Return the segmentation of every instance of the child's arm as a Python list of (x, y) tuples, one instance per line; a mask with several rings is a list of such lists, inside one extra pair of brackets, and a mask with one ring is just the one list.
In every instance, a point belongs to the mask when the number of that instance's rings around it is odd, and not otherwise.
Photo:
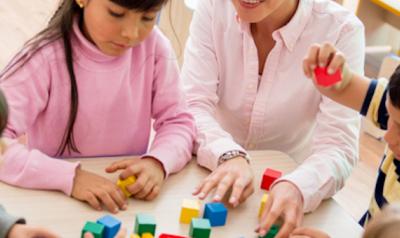
[[(330, 44), (321, 45), (315, 45), (310, 48), (308, 55), (304, 60), (303, 66), (306, 77), (312, 78), (315, 85), (322, 94), (341, 104), (351, 108), (357, 111), (361, 110), (365, 98), (369, 87), (371, 83), (371, 80), (367, 78), (353, 73), (347, 66), (343, 54), (339, 52)], [(329, 74), (333, 75), (339, 69), (342, 77), (341, 81), (332, 87), (325, 87), (318, 85), (314, 71), (317, 66), (322, 67), (327, 67)]]
[(301, 227), (296, 229), (295, 229), (292, 233), (290, 237), (293, 238), (329, 238), (329, 235), (325, 233), (322, 231), (312, 228)]

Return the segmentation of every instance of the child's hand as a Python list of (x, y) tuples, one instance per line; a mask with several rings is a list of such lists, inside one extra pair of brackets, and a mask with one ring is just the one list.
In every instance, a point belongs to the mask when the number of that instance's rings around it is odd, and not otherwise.
[(13, 226), (12, 227), (9, 232), (7, 238), (55, 238), (60, 237), (45, 229), (30, 226), (21, 224), (17, 224)]
[(290, 236), (290, 238), (330, 238), (329, 235), (319, 230), (311, 228), (300, 227), (300, 228), (295, 229)]
[(118, 170), (123, 170), (120, 175), (120, 179), (123, 180), (133, 175), (137, 178), (136, 182), (132, 185), (126, 186), (127, 190), (131, 193), (134, 198), (146, 200), (152, 200), (158, 195), (162, 185), (165, 175), (163, 165), (159, 161), (154, 158), (148, 157), (143, 157), (145, 158), (127, 159), (123, 160), (112, 163), (109, 167), (106, 168), (106, 172), (112, 173)]
[(79, 200), (88, 202), (92, 207), (98, 210), (102, 210), (102, 204), (104, 204), (111, 213), (116, 213), (120, 210), (126, 210), (127, 206), (126, 202), (126, 198), (120, 189), (113, 183), (107, 179), (93, 173), (78, 168), (75, 175), (72, 196), (73, 197)]
[(341, 70), (341, 81), (335, 84), (334, 87), (337, 90), (342, 90), (347, 86), (350, 81), (352, 77), (352, 73), (346, 65), (344, 55), (340, 52), (335, 49), (335, 47), (328, 43), (324, 43), (326, 44), (320, 45), (314, 44), (309, 50), (308, 54), (303, 62), (303, 69), (305, 74), (308, 78), (313, 79), (313, 82), (322, 93), (327, 89), (322, 87), (318, 85), (315, 78), (314, 71), (317, 67), (327, 67), (327, 71), (329, 75), (333, 75), (336, 71)]

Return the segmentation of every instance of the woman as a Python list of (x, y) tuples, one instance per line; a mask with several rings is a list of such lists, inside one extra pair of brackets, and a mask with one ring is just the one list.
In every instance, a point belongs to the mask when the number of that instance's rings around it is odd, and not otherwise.
[(331, 42), (345, 54), (351, 67), (362, 74), (364, 61), (364, 29), (361, 22), (352, 14), (330, 0), (204, 0), (199, 2), (192, 22), (190, 34), (185, 52), (185, 60), (181, 74), (189, 100), (190, 109), (196, 120), (198, 131), (196, 151), (199, 164), (214, 171), (198, 187), (194, 193), (204, 199), (212, 189), (216, 188), (214, 200), (220, 200), (229, 188), (233, 188), (228, 202), (235, 206), (244, 201), (253, 191), (253, 175), (246, 150), (279, 150), (285, 152), (300, 164), (296, 170), (284, 176), (273, 184), (268, 202), (257, 231), (263, 236), (278, 218), (283, 218), (284, 222), (277, 237), (285, 237), (302, 222), (303, 212), (310, 212), (317, 208), (321, 201), (334, 195), (343, 185), (357, 159), (358, 145), (359, 118), (356, 113), (337, 104), (320, 94), (303, 74), (302, 62), (308, 48), (315, 43)]

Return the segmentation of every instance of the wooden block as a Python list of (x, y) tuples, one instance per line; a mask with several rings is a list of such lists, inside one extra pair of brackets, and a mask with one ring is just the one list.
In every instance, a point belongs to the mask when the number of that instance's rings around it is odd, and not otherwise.
[(131, 234), (130, 238), (142, 238), (137, 234)]
[(126, 197), (130, 197), (132, 194), (128, 191), (127, 191), (126, 187), (130, 185), (135, 183), (136, 182), (136, 178), (135, 176), (132, 176), (128, 177), (128, 178), (124, 180), (120, 180), (120, 178), (117, 182), (117, 186), (122, 190)]
[(265, 206), (266, 203), (268, 198), (268, 194), (266, 192), (262, 197), (260, 206), (259, 211), (258, 217), (261, 218), (262, 214), (264, 210)]
[(82, 228), (81, 238), (83, 238), (85, 233), (90, 232), (94, 237), (95, 238), (101, 238), (103, 237), (104, 229), (104, 225), (93, 222), (88, 221), (85, 225), (83, 229)]
[(261, 238), (274, 238), (277, 234), (278, 233), (280, 228), (279, 226), (274, 224), (275, 225), (272, 225), (270, 229), (266, 235), (262, 237), (258, 237)]
[(121, 222), (117, 219), (109, 215), (107, 215), (97, 220), (97, 223), (100, 224), (104, 225), (104, 231), (103, 238), (114, 238), (120, 229), (121, 225)]
[(227, 215), (228, 211), (224, 204), (222, 203), (207, 203), (205, 206), (204, 214), (203, 218), (209, 219), (210, 223), (212, 227), (219, 226), (224, 226), (226, 223)]
[(170, 234), (163, 234), (165, 233), (161, 234), (160, 234), (159, 238), (189, 238), (185, 236), (172, 235)]
[(277, 179), (281, 177), (282, 173), (282, 172), (268, 168), (264, 171), (264, 172), (261, 185), (261, 189), (269, 190), (272, 183)]
[(330, 75), (327, 72), (327, 67), (316, 67), (314, 71), (315, 77), (318, 85), (326, 87), (332, 86), (337, 83), (341, 81), (341, 71), (339, 70), (337, 70), (334, 74)]
[(154, 238), (154, 236), (150, 233), (143, 233), (141, 237), (142, 238)]
[(193, 218), (191, 222), (189, 234), (190, 237), (195, 238), (209, 238), (211, 233), (211, 225), (208, 219), (203, 219)]
[(192, 218), (198, 218), (200, 213), (200, 202), (197, 200), (188, 199), (184, 199), (182, 203), (181, 211), (180, 216), (180, 222), (185, 224), (189, 224), (191, 222)]
[(137, 214), (136, 216), (136, 220), (134, 233), (139, 235), (141, 236), (145, 233), (149, 233), (155, 236), (156, 224), (154, 217), (150, 215), (144, 214)]

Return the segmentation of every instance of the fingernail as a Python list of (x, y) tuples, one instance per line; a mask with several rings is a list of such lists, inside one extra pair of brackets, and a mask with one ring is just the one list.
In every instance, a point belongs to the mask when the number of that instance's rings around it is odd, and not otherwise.
[(233, 205), (236, 203), (236, 198), (235, 197), (231, 197), (229, 202)]
[(119, 211), (118, 208), (115, 208), (113, 212), (115, 213), (119, 213), (117, 212)]
[(326, 65), (323, 63), (319, 63), (319, 67), (324, 67)]
[(266, 235), (266, 231), (264, 230), (260, 230), (259, 235), (262, 237)]
[(199, 196), (200, 198), (204, 198), (205, 197), (205, 193), (203, 192), (199, 194)]
[(334, 70), (330, 68), (329, 68), (327, 72), (329, 75), (330, 75), (334, 74)]
[(314, 70), (316, 67), (317, 66), (313, 64), (309, 67), (312, 67), (310, 68)]
[(127, 205), (125, 203), (122, 208), (124, 210), (128, 209), (127, 208)]
[(215, 195), (214, 198), (215, 201), (218, 201), (222, 198), (218, 195)]

